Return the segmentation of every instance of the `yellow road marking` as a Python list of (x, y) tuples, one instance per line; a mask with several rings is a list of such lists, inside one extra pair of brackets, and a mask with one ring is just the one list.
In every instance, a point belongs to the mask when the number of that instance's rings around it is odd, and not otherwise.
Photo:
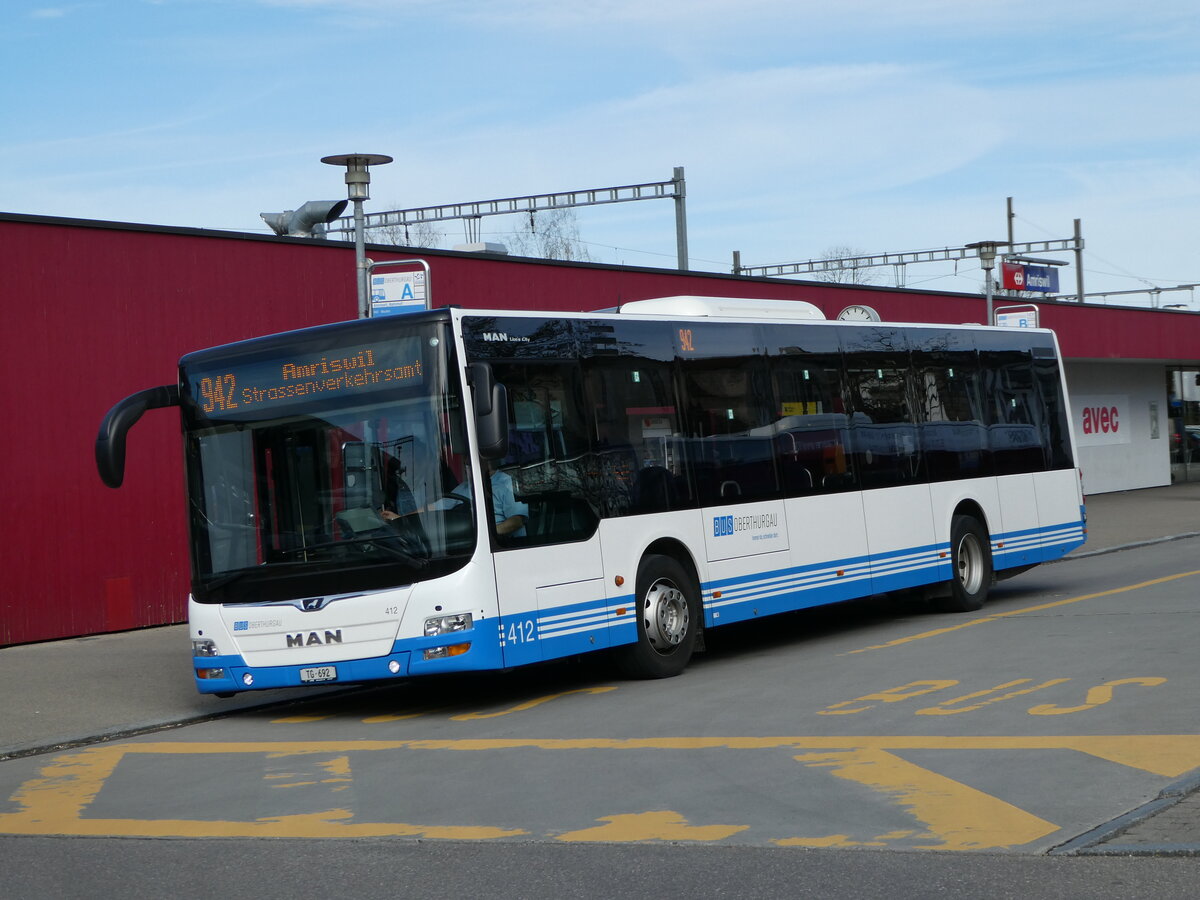
[[(145, 836), (416, 837), (464, 840), (492, 840), (528, 834), (519, 828), (351, 821), (355, 814), (342, 806), (295, 815), (266, 816), (250, 821), (105, 818), (89, 816), (87, 811), (119, 764), (128, 756), (169, 755), (260, 754), (269, 759), (313, 758), (314, 778), (290, 765), (287, 773), (264, 773), (266, 779), (291, 778), (291, 785), (327, 786), (329, 792), (345, 789), (351, 780), (351, 754), (384, 751), (421, 750), (472, 752), (499, 750), (787, 750), (805, 765), (830, 768), (834, 776), (863, 785), (898, 803), (925, 826), (924, 830), (902, 834), (930, 839), (924, 847), (953, 850), (1021, 846), (1058, 827), (995, 798), (902, 759), (899, 754), (907, 750), (1069, 750), (1165, 777), (1176, 777), (1200, 765), (1200, 735), (1063, 736), (1059, 737), (961, 736), (840, 736), (688, 737), (609, 739), (521, 739), (202, 743), (196, 742), (102, 745), (57, 757), (12, 796), (20, 811), (0, 814), (0, 833)], [(748, 828), (744, 825), (691, 825), (677, 812), (661, 810), (599, 818), (605, 824), (559, 835), (559, 840), (721, 840)], [(824, 846), (878, 845), (901, 839), (897, 833), (862, 842), (840, 835), (778, 838), (783, 845)]]
[(773, 841), (777, 846), (802, 847), (812, 849), (845, 848), (864, 847), (884, 847), (888, 845), (887, 841), (883, 839), (868, 841), (857, 841), (844, 834), (837, 834), (818, 838), (814, 837), (804, 838), (799, 837), (779, 839)]
[(469, 713), (450, 717), (452, 721), (467, 721), (494, 718), (528, 710), (562, 697), (577, 694), (601, 694), (616, 690), (616, 686), (604, 686), (575, 689), (549, 695), (521, 703), (504, 710), (488, 713)]
[[(906, 761), (878, 747), (846, 751), (804, 754), (795, 758), (809, 766), (829, 766), (837, 777), (858, 783), (887, 794), (929, 828), (922, 836), (935, 842), (914, 848), (953, 851), (991, 849), (1024, 845), (1057, 831), (1058, 826), (987, 794)], [(805, 837), (776, 841), (783, 845), (805, 845)]]
[(1157, 686), (1167, 683), (1168, 678), (1157, 677), (1136, 677), (1112, 680), (1093, 687), (1088, 690), (1084, 704), (1071, 707), (1061, 707), (1051, 704), (1044, 704), (1031, 707), (1027, 712), (1031, 715), (1062, 715), (1085, 711), (1105, 704), (1111, 701), (1113, 694), (1113, 688), (1124, 685)]
[[(470, 721), (500, 717), (530, 710), (553, 700), (575, 694), (586, 694), (597, 695), (617, 690), (616, 686), (605, 686), (575, 689), (548, 695), (521, 703), (507, 709), (487, 713), (477, 712), (450, 716), (450, 721)], [(448, 707), (443, 706), (416, 709), (406, 712), (370, 716), (362, 719), (363, 724), (382, 724), (411, 719), (425, 715), (445, 711)], [(333, 718), (333, 714), (287, 716), (272, 720), (272, 724), (306, 724)]]
[[(819, 715), (846, 715), (855, 714), (873, 708), (875, 702), (892, 703), (910, 699), (957, 685), (958, 680), (917, 680), (900, 686), (861, 696), (853, 700), (835, 703), (817, 713)], [(867, 701), (875, 701), (867, 705), (854, 706)]]
[(444, 705), (437, 706), (417, 707), (408, 712), (370, 716), (362, 719), (363, 724), (380, 724), (411, 719), (443, 712), (451, 707)]
[(850, 655), (900, 646), (916, 641), (945, 635), (967, 628), (1029, 613), (1043, 611), (1080, 602), (1133, 591), (1193, 576), (1200, 575), (1200, 570), (1193, 570), (1134, 584), (1015, 610), (985, 616), (954, 625), (927, 631), (914, 635), (854, 650), (842, 655)]
[(384, 714), (367, 717), (362, 720), (364, 724), (380, 724), (417, 718), (427, 714), (424, 710), (417, 712), (392, 714)]
[[(306, 837), (310, 838), (369, 837), (416, 837), (458, 840), (486, 840), (524, 835), (524, 830), (474, 826), (421, 825), (401, 823), (351, 823), (352, 810), (338, 808), (303, 814), (261, 817), (253, 821), (94, 818), (83, 815), (123, 757), (142, 753), (141, 745), (99, 746), (58, 758), (42, 770), (43, 777), (26, 782), (11, 798), (24, 808), (18, 813), (0, 814), (0, 833), (129, 836), (229, 837)], [(278, 758), (307, 751), (282, 749), (275, 745), (250, 745), (239, 751), (226, 748), (230, 752), (255, 752)], [(349, 758), (337, 757), (317, 764), (335, 776), (349, 774)], [(204, 753), (203, 745), (188, 745), (188, 750), (157, 743), (146, 746), (149, 753), (176, 752)], [(347, 779), (335, 777), (320, 783), (331, 783)], [(350, 745), (347, 750), (361, 749)]]
[[(261, 753), (277, 757), (296, 755), (325, 755), (410, 749), (466, 752), (502, 750), (700, 750), (723, 749), (735, 750), (876, 748), (890, 750), (986, 750), (1074, 750), (1158, 775), (1179, 776), (1200, 765), (1200, 734), (1167, 735), (993, 736), (874, 736), (870, 735), (810, 736), (607, 738), (540, 738), (361, 740), (295, 742), (166, 742), (101, 745), (56, 758), (50, 767), (60, 781), (68, 778), (100, 787), (124, 755), (196, 755)], [(93, 798), (81, 796), (81, 805)], [(41, 782), (36, 778), (25, 786)]]
[[(1024, 688), (993, 696), (989, 696), (1002, 689), (1028, 683), (1032, 679), (1022, 678), (991, 688), (974, 692), (966, 695), (948, 700), (934, 706), (916, 710), (914, 715), (940, 716), (953, 715), (977, 710), (987, 705), (1024, 695), (1069, 681), (1071, 678), (1061, 678), (1051, 679), (1035, 686)], [(967, 700), (976, 699), (982, 697), (989, 698), (978, 703), (955, 707), (955, 705)]]
[(920, 833), (910, 830), (898, 830), (879, 835), (871, 840), (855, 840), (844, 834), (829, 835), (821, 837), (798, 837), (778, 839), (771, 842), (779, 846), (816, 848), (886, 847), (897, 841), (909, 839)]
[(723, 825), (693, 826), (679, 813), (672, 811), (652, 811), (639, 814), (626, 814), (603, 817), (598, 820), (609, 824), (562, 834), (556, 840), (567, 842), (635, 842), (655, 840), (672, 841), (698, 841), (711, 842), (724, 839), (749, 828), (745, 825)]

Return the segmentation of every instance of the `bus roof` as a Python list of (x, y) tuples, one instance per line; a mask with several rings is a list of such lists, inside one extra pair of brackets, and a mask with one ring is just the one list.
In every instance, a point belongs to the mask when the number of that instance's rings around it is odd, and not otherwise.
[(707, 317), (727, 317), (731, 318), (825, 320), (825, 316), (818, 307), (805, 301), (794, 300), (711, 297), (691, 295), (681, 295), (627, 302), (616, 309), (622, 315), (642, 315), (660, 317), (700, 318)]

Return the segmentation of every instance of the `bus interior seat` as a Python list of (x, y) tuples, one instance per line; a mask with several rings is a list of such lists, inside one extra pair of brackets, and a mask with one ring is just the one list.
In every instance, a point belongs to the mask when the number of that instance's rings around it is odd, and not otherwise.
[(575, 495), (568, 491), (544, 492), (532, 497), (517, 497), (529, 505), (529, 515), (526, 527), (526, 543), (538, 544), (563, 542), (584, 537), (594, 532), (598, 517), (585, 498)]

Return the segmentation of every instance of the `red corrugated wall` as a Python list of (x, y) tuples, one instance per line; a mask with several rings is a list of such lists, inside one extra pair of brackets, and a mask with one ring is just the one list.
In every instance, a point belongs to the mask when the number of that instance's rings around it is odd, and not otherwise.
[[(188, 570), (178, 416), (174, 410), (150, 410), (130, 434), (125, 484), (119, 491), (103, 487), (94, 469), (93, 446), (101, 416), (118, 400), (138, 390), (175, 381), (177, 359), (192, 350), (258, 335), (355, 317), (353, 247), (345, 244), (0, 215), (0, 396), (6, 435), (0, 443), (3, 501), (0, 505), (0, 645), (106, 632), (184, 620)], [(981, 322), (986, 314), (984, 298), (654, 270), (517, 261), (426, 251), (435, 306), (589, 310), (649, 297), (687, 294), (803, 299), (815, 303), (831, 317), (850, 302), (868, 303), (890, 321)], [(1200, 355), (1200, 315), (1043, 303), (1043, 324), (1057, 328), (1066, 357), (1193, 360)], [(413, 256), (371, 247), (375, 259)]]
[(0, 645), (179, 622), (185, 615), (188, 575), (178, 414), (173, 410), (150, 411), (130, 434), (125, 487), (106, 489), (96, 474), (92, 449), (101, 417), (115, 401), (137, 390), (175, 381), (178, 357), (189, 350), (259, 334), (350, 317), (355, 315), (352, 250), (131, 230), (0, 222), (3, 334), (0, 338), (5, 436), (0, 445), (4, 500), (0, 540), (4, 574), (0, 589)]

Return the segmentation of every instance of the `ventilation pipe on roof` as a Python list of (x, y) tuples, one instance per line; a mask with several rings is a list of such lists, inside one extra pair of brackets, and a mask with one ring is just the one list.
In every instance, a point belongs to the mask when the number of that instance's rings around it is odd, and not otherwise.
[(282, 236), (312, 237), (324, 234), (324, 225), (339, 217), (347, 207), (349, 200), (337, 201), (308, 201), (297, 210), (286, 210), (281, 213), (260, 213), (260, 216), (275, 233)]

